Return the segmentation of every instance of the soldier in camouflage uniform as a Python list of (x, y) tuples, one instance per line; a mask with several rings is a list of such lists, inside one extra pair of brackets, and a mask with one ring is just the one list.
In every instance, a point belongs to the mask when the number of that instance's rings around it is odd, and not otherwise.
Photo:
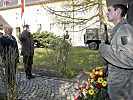
[(119, 4), (115, 4), (115, 5), (108, 7), (108, 9), (107, 16), (109, 21), (114, 23), (115, 26), (111, 34), (111, 37), (110, 44), (101, 43), (99, 50), (103, 59), (107, 62), (108, 72), (108, 93), (111, 100), (133, 100), (133, 27), (130, 25), (128, 23), (126, 19), (124, 19), (124, 17), (127, 12), (127, 8), (125, 5)]

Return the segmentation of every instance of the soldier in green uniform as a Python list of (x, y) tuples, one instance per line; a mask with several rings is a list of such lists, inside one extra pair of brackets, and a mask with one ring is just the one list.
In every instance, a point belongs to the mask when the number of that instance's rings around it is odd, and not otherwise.
[(126, 19), (124, 18), (127, 12), (127, 8), (125, 5), (121, 4), (115, 4), (112, 6), (108, 7), (107, 18), (108, 16), (108, 21), (113, 22), (115, 26), (112, 31), (111, 36), (110, 44), (101, 43), (99, 50), (103, 59), (107, 62), (108, 72), (108, 93), (111, 100), (133, 100), (133, 27), (129, 24), (128, 23)]

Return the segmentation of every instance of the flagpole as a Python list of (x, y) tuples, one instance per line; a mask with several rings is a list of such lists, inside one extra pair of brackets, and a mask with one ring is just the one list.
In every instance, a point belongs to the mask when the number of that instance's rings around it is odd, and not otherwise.
[(22, 7), (21, 12), (21, 14), (22, 26), (26, 25), (25, 24), (25, 0), (21, 0)]

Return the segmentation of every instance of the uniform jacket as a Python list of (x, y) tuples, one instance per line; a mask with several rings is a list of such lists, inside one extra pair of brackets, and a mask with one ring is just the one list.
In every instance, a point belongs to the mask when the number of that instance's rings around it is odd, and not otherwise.
[[(111, 35), (111, 41), (110, 45), (106, 44), (101, 44), (100, 48), (99, 49), (100, 52), (102, 57), (103, 57), (106, 62), (107, 60), (108, 72), (108, 92), (112, 100), (118, 100), (117, 98), (121, 97), (124, 98), (129, 98), (127, 99), (126, 100), (132, 100), (133, 98), (133, 63), (133, 28), (132, 26), (128, 24), (126, 20), (123, 20), (117, 24), (114, 28)], [(123, 92), (123, 95), (120, 94), (122, 93), (116, 93), (117, 90)], [(125, 100), (126, 99), (123, 99), (121, 100)], [(120, 100), (122, 99), (119, 99)]]
[(0, 39), (0, 54), (4, 61), (5, 60), (9, 62), (9, 60), (12, 60), (12, 62), (14, 58), (16, 64), (17, 63), (19, 62), (19, 54), (17, 42), (14, 36), (9, 36), (6, 34), (5, 34), (1, 36)]
[(126, 20), (123, 20), (117, 24), (114, 28), (112, 32), (112, 37), (110, 45), (106, 44), (102, 44), (99, 49), (100, 52), (102, 57), (108, 62), (108, 72), (109, 76), (108, 77), (109, 83), (110, 83), (114, 84), (115, 82), (118, 83), (122, 81), (126, 81), (133, 71), (133, 28), (132, 26), (128, 24)]
[(21, 42), (22, 47), (21, 52), (22, 55), (25, 56), (33, 56), (34, 54), (34, 42), (32, 34), (29, 32), (28, 34), (26, 30), (24, 30), (19, 36), (19, 38)]

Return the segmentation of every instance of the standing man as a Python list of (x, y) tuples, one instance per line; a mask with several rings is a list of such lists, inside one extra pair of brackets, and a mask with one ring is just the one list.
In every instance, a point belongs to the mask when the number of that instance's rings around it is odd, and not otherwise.
[(66, 33), (63, 35), (64, 39), (65, 41), (65, 39), (69, 39), (69, 35), (67, 30), (66, 29)]
[(23, 31), (19, 36), (20, 41), (21, 41), (22, 48), (21, 53), (23, 56), (23, 61), (25, 69), (26, 77), (28, 79), (35, 78), (35, 76), (33, 76), (31, 72), (32, 68), (33, 61), (34, 49), (34, 42), (32, 34), (30, 32), (29, 25), (24, 25), (23, 30)]
[(5, 72), (6, 78), (9, 84), (14, 83), (15, 80), (16, 82), (15, 76), (16, 78), (16, 67), (18, 62), (19, 64), (19, 54), (17, 42), (14, 36), (12, 36), (12, 32), (13, 28), (11, 26), (7, 25), (5, 25), (4, 28), (4, 34), (1, 36), (0, 41), (0, 56), (4, 65)]
[(3, 34), (3, 25), (0, 25), (0, 38)]
[(107, 63), (108, 71), (108, 93), (111, 100), (133, 100), (133, 27), (130, 25), (129, 25), (127, 21), (124, 17), (125, 16), (127, 12), (127, 8), (125, 5), (119, 4), (115, 4), (109, 7), (108, 6), (107, 18), (108, 16), (108, 21), (113, 22), (115, 26), (112, 31), (110, 44), (101, 43), (99, 50), (101, 54), (101, 55)]
[(1, 33), (0, 31), (0, 38), (3, 34), (2, 31)]

